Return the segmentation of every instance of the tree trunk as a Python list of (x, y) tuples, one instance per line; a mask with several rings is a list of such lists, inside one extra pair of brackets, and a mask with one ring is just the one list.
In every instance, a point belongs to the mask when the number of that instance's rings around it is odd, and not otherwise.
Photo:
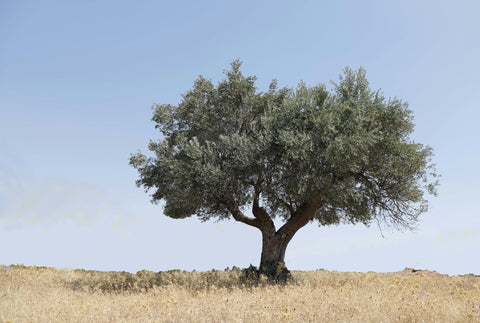
[(252, 272), (258, 279), (258, 274), (264, 274), (271, 280), (283, 283), (291, 279), (291, 275), (284, 263), (285, 253), (288, 244), (298, 230), (312, 220), (315, 213), (320, 207), (322, 203), (319, 192), (314, 192), (311, 199), (303, 204), (295, 210), (291, 206), (287, 204), (291, 216), (283, 226), (276, 230), (273, 221), (264, 208), (259, 206), (259, 201), (260, 191), (255, 188), (255, 193), (252, 212), (255, 218), (245, 216), (241, 211), (233, 198), (227, 199), (225, 203), (226, 207), (231, 213), (235, 220), (257, 228), (262, 232), (262, 249), (260, 266), (259, 270), (253, 269)]
[(259, 269), (259, 273), (267, 276), (271, 280), (284, 283), (291, 278), (290, 271), (286, 268), (284, 260), (286, 248), (290, 240), (286, 235), (279, 235), (278, 233), (270, 234), (262, 233), (262, 248), (261, 259)]
[(292, 217), (280, 228), (276, 231), (271, 220), (268, 229), (263, 229), (266, 227), (258, 226), (262, 233), (262, 251), (259, 272), (264, 274), (268, 277), (278, 282), (285, 282), (291, 279), (290, 271), (286, 268), (284, 260), (285, 256), (285, 252), (288, 244), (298, 230), (311, 221), (315, 213), (321, 205), (321, 201), (319, 193), (315, 192), (311, 200), (307, 202), (294, 212), (292, 212)]

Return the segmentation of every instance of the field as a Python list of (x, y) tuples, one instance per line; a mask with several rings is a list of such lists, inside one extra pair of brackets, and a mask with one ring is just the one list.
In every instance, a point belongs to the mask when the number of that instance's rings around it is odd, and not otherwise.
[(256, 284), (246, 279), (243, 271), (239, 269), (220, 271), (197, 272), (171, 271), (158, 273), (143, 271), (133, 274), (122, 272), (107, 272), (18, 266), (0, 266), (0, 322), (322, 322), (480, 322), (480, 277), (472, 275), (460, 276), (441, 275), (435, 272), (407, 270), (395, 273), (355, 273), (324, 271), (292, 271), (294, 282), (283, 286), (271, 285), (262, 278)]

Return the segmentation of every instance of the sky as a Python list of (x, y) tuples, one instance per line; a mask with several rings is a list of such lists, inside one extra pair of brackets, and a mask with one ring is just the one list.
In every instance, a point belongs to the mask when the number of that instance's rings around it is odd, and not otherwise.
[(153, 128), (151, 105), (155, 103), (177, 104), (199, 74), (218, 82), (233, 59), (241, 59), (243, 75), (256, 75), (258, 91), (266, 91), (271, 80), (276, 78), (280, 86), (294, 87), (301, 81), (313, 85), (337, 80), (344, 67), (364, 67), (373, 90), (381, 89), (386, 97), (397, 97), (407, 101), (414, 115), (415, 130), (412, 140), (431, 146), (435, 153), (433, 160), (441, 177), (438, 197), (428, 196), (430, 207), (413, 231), (380, 230), (378, 226), (346, 225), (323, 227), (311, 224), (301, 229), (289, 244), (285, 259), (288, 269), (393, 272), (409, 267), (432, 270), (451, 275), (480, 273), (480, 212), (478, 206), (480, 187), (480, 137), (478, 128), (480, 95), (480, 26), (478, 1), (353, 1), (55, 1), (1, 0), (0, 5), (0, 263), (134, 272), (144, 269), (156, 271), (174, 269), (203, 271), (215, 268), (259, 266), (262, 236), (258, 230), (232, 220), (202, 223), (194, 217), (177, 221), (162, 215), (162, 205), (151, 204), (149, 195), (135, 185), (138, 174), (128, 163), (130, 153), (147, 152), (148, 139), (157, 139), (161, 134)]

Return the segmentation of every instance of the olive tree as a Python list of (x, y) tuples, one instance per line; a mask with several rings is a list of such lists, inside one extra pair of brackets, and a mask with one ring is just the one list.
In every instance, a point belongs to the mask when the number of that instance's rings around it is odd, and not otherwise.
[[(149, 157), (140, 152), (131, 155), (130, 164), (140, 172), (136, 185), (152, 192), (152, 202), (165, 201), (164, 215), (177, 219), (198, 216), (201, 220), (230, 218), (259, 229), (262, 235), (262, 249), (259, 271), (271, 277), (278, 274), (277, 269), (284, 261), (287, 245), (299, 229), (313, 221), (322, 226), (342, 223), (369, 224), (373, 221), (397, 228), (413, 228), (421, 213), (427, 210), (426, 192), (434, 194), (437, 184), (434, 166), (431, 162), (432, 148), (413, 141), (410, 136), (414, 128), (412, 113), (405, 102), (396, 98), (386, 99), (381, 92), (371, 90), (362, 67), (356, 71), (346, 68), (330, 91), (322, 84), (310, 87), (301, 82), (296, 88), (279, 88), (275, 79), (265, 93), (259, 92), (255, 85), (256, 77), (244, 77), (240, 70), (241, 62), (234, 60), (224, 79), (216, 85), (200, 75), (178, 105), (158, 104), (153, 106), (153, 120), (161, 134), (160, 139), (150, 142), (148, 148), (154, 153)], [(273, 220), (278, 217), (283, 224), (277, 229)]]

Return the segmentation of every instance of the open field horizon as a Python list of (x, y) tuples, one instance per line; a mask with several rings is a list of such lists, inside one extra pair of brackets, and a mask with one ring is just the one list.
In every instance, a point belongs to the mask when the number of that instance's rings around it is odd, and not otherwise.
[(480, 277), (476, 275), (450, 276), (431, 271), (408, 269), (392, 273), (363, 273), (320, 270), (312, 271), (292, 271), (293, 282), (283, 286), (273, 285), (261, 279), (256, 283), (245, 280), (242, 269), (236, 268), (222, 271), (212, 270), (203, 272), (174, 270), (160, 272), (140, 271), (136, 273), (90, 271), (79, 269), (62, 269), (17, 265), (10, 266), (0, 265), (0, 322), (47, 322), (51, 321), (78, 322), (249, 322), (257, 321), (274, 322), (300, 321), (305, 322), (356, 322), (360, 321), (393, 322), (480, 322)]
[[(247, 268), (234, 265), (232, 267), (228, 266), (224, 269), (212, 268), (208, 270), (197, 270), (195, 269), (191, 270), (179, 268), (173, 268), (165, 270), (155, 270), (143, 269), (134, 271), (130, 270), (109, 270), (80, 268), (60, 267), (41, 265), (35, 265), (23, 264), (16, 263), (18, 264), (0, 264), (0, 274), (11, 270), (24, 268), (43, 269), (66, 270), (70, 270), (87, 272), (110, 273), (123, 273), (136, 274), (140, 272), (152, 272), (156, 273), (169, 272), (193, 273), (198, 272), (220, 272), (242, 270)], [(318, 268), (311, 270), (307, 270), (291, 269), (287, 267), (292, 273), (321, 271), (351, 273), (365, 273), (388, 274), (402, 274), (413, 273), (423, 275), (437, 275), (453, 277), (457, 276), (461, 277), (466, 276), (480, 277), (480, 272), (470, 271), (458, 274), (451, 274), (445, 273), (435, 270), (435, 268), (431, 268), (409, 267), (407, 266), (394, 271), (377, 271), (373, 270), (363, 271), (350, 271), (334, 270), (323, 268)], [(254, 266), (252, 263), (250, 266)]]

